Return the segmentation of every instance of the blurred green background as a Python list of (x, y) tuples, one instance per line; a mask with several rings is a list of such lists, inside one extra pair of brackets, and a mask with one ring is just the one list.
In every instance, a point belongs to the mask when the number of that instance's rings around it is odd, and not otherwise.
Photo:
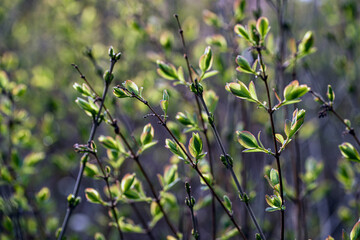
[[(235, 23), (246, 23), (260, 15), (268, 17), (271, 25), (270, 46), (266, 60), (270, 73), (271, 86), (280, 94), (283, 86), (292, 80), (292, 69), (285, 71), (283, 83), (276, 82), (276, 66), (280, 57), (279, 45), (281, 30), (285, 40), (284, 63), (291, 54), (290, 40), (300, 41), (308, 29), (314, 32), (316, 52), (296, 64), (296, 79), (325, 96), (327, 85), (331, 84), (336, 94), (335, 109), (343, 116), (351, 120), (356, 131), (360, 122), (359, 108), (360, 40), (360, 3), (356, 0), (340, 0), (276, 1), (284, 4), (284, 21), (279, 25), (278, 15), (270, 1), (247, 1), (243, 12), (234, 11), (234, 1), (222, 0), (217, 1), (109, 0), (0, 0), (0, 69), (8, 78), (8, 85), (14, 84), (27, 91), (15, 97), (14, 110), (5, 95), (1, 97), (0, 148), (3, 164), (8, 157), (8, 145), (12, 144), (20, 163), (33, 156), (38, 163), (25, 167), (22, 163), (18, 166), (22, 171), (15, 184), (16, 204), (7, 201), (12, 191), (7, 188), (6, 173), (2, 169), (0, 239), (14, 239), (17, 234), (8, 230), (13, 209), (22, 209), (19, 224), (23, 226), (24, 239), (54, 238), (56, 229), (61, 225), (67, 206), (66, 198), (73, 188), (76, 178), (80, 157), (71, 147), (76, 143), (84, 143), (89, 135), (91, 121), (74, 102), (78, 95), (72, 86), (74, 82), (83, 83), (78, 74), (71, 64), (75, 63), (100, 94), (103, 84), (100, 77), (109, 64), (108, 49), (110, 45), (123, 54), (115, 68), (113, 86), (129, 79), (144, 87), (144, 95), (156, 107), (162, 97), (162, 89), (168, 89), (170, 96), (169, 118), (174, 122), (177, 111), (194, 111), (190, 103), (192, 96), (190, 92), (163, 79), (156, 72), (156, 60), (160, 59), (184, 67), (181, 41), (173, 14), (177, 13), (182, 23), (191, 61), (195, 67), (207, 44), (212, 47), (215, 59), (213, 69), (219, 70), (219, 74), (206, 81), (205, 88), (214, 90), (220, 99), (215, 113), (216, 122), (228, 147), (237, 161), (235, 165), (247, 192), (254, 197), (252, 205), (270, 239), (277, 239), (278, 230), (273, 224), (278, 215), (264, 212), (266, 205), (264, 198), (270, 191), (264, 178), (264, 165), (272, 165), (272, 157), (259, 154), (242, 155), (240, 145), (234, 141), (234, 130), (263, 131), (264, 142), (271, 147), (270, 128), (266, 113), (227, 94), (224, 88), (225, 84), (238, 78), (248, 83), (251, 77), (235, 72), (235, 56), (240, 53), (251, 58), (248, 46), (232, 32)], [(359, 217), (359, 165), (343, 161), (337, 146), (345, 141), (354, 142), (333, 115), (319, 119), (320, 106), (309, 93), (298, 106), (307, 110), (305, 125), (299, 135), (301, 172), (304, 176), (308, 170), (310, 180), (317, 167), (323, 168), (312, 182), (311, 190), (304, 179), (301, 188), (304, 193), (306, 236), (312, 239), (325, 239), (329, 234), (339, 240), (343, 228), (349, 232)], [(116, 101), (110, 93), (107, 104), (129, 136), (139, 136), (143, 127), (150, 121), (155, 128), (155, 137), (159, 142), (155, 149), (145, 154), (143, 160), (156, 183), (156, 173), (162, 173), (171, 155), (163, 148), (166, 135), (154, 119), (143, 119), (148, 112), (144, 106), (132, 100)], [(83, 200), (72, 217), (68, 233), (69, 239), (93, 239), (94, 232), (103, 232), (108, 239), (116, 239), (115, 231), (107, 226), (106, 210), (86, 202), (83, 191), (87, 187), (102, 188), (103, 182), (86, 177), (79, 192)], [(190, 219), (183, 204), (185, 193), (181, 184), (172, 191), (177, 197), (186, 220), (173, 219), (188, 237)], [(287, 239), (295, 239), (296, 208), (292, 200), (287, 200)], [(215, 164), (220, 186), (235, 199), (236, 195), (222, 165), (215, 157)], [(292, 171), (293, 148), (282, 159), (290, 196), (294, 183)], [(207, 207), (198, 211), (203, 239), (210, 239)], [(45, 186), (52, 193), (36, 211), (30, 200)], [(251, 224), (243, 209), (236, 206), (241, 225), (247, 229), (251, 229)], [(285, 118), (291, 118), (291, 107), (277, 115), (277, 127), (281, 130)], [(200, 200), (205, 196), (198, 181), (194, 180), (194, 197)], [(125, 161), (118, 175), (137, 170), (130, 161)], [(22, 123), (10, 128), (7, 118), (11, 113)], [(219, 232), (229, 224), (219, 209)], [(168, 234), (162, 231), (165, 222), (160, 222), (153, 230), (163, 238)], [(104, 125), (96, 136), (111, 134), (111, 129)], [(129, 234), (127, 239), (145, 239), (146, 235)], [(34, 215), (45, 225), (39, 227), (39, 221), (26, 221)], [(120, 210), (131, 217), (131, 210), (125, 206)], [(215, 142), (211, 143), (216, 156), (220, 153)], [(146, 218), (150, 215), (147, 206), (139, 205), (144, 209)], [(95, 65), (90, 61), (89, 53), (93, 54)], [(187, 172), (182, 178), (195, 176)], [(105, 150), (99, 148), (99, 153), (105, 156)], [(249, 240), (254, 236), (250, 230)]]

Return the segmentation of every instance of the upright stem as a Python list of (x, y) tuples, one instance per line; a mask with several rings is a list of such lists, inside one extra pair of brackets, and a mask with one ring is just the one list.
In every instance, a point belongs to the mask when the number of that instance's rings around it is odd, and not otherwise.
[[(203, 120), (202, 116), (201, 115), (201, 108), (200, 104), (201, 103), (201, 104), (205, 110), (216, 139), (217, 142), (221, 149), (221, 150), (227, 161), (228, 168), (239, 192), (242, 199), (243, 195), (244, 197), (244, 192), (237, 177), (234, 172), (229, 160), (227, 152), (226, 152), (219, 134), (213, 120), (210, 121), (211, 115), (209, 111), (202, 95), (203, 94), (198, 94), (194, 93), (197, 103), (198, 109), (200, 113), (201, 119)], [(191, 83), (194, 83), (191, 70), (187, 52), (184, 38), (183, 33), (179, 19), (178, 20), (178, 15), (174, 14), (177, 21), (183, 45), (184, 51), (184, 57), (186, 61), (187, 66)], [(262, 230), (257, 221), (255, 215), (252, 210), (248, 201), (244, 201), (246, 207), (255, 225), (261, 236), (264, 240), (266, 239), (264, 234), (263, 234)], [(199, 103), (198, 99), (200, 99), (200, 103)]]
[[(93, 140), (97, 129), (100, 124), (100, 122), (99, 122), (102, 110), (103, 109), (105, 100), (109, 86), (109, 83), (104, 80), (104, 88), (98, 113), (93, 120), (93, 121), (90, 134), (88, 140), (88, 147), (91, 147), (91, 143)], [(68, 223), (71, 215), (76, 206), (77, 205), (69, 204), (66, 212), (58, 239), (58, 240), (62, 239), (67, 229)], [(76, 181), (73, 191), (73, 197), (75, 198), (77, 197), (84, 171), (87, 162), (86, 161), (82, 161), (80, 167)], [(112, 74), (114, 66), (116, 62), (116, 60), (115, 59), (111, 59), (110, 67), (109, 70), (109, 74)], [(88, 153), (85, 153), (81, 159), (85, 159), (88, 155)]]
[[(274, 110), (272, 108), (270, 92), (268, 84), (268, 77), (265, 72), (265, 67), (262, 56), (260, 48), (257, 48), (258, 55), (260, 60), (260, 63), (262, 71), (261, 78), (264, 82), (266, 87), (266, 91), (268, 100), (269, 107), (268, 108), (268, 112), (271, 124), (272, 134), (274, 145), (274, 150), (275, 154), (274, 156), (276, 160), (278, 172), (279, 173), (280, 193), (282, 205), (283, 207), (285, 200), (284, 202), (283, 185), (282, 174), (280, 162), (280, 154), (277, 145), (276, 134), (274, 122), (273, 117)], [(281, 240), (285, 239), (284, 238), (285, 224), (284, 214), (284, 210), (285, 209), (281, 208)]]
[[(210, 168), (210, 172), (213, 178), (214, 179), (215, 179), (213, 166), (213, 159), (212, 152), (210, 146), (210, 141), (209, 139), (207, 130), (208, 130), (203, 117), (202, 115), (202, 111), (201, 106), (199, 102), (199, 97), (195, 94), (194, 93), (195, 97), (197, 109), (197, 111), (198, 118), (199, 118), (202, 125), (202, 130), (203, 134), (205, 137), (206, 146), (208, 150), (209, 162)], [(189, 78), (191, 83), (194, 83), (190, 66), (189, 60), (188, 53), (183, 32), (177, 13), (173, 16), (176, 18), (182, 43), (184, 54), (184, 59), (186, 60), (187, 70), (188, 68)], [(212, 239), (215, 240), (216, 238), (216, 216), (215, 199), (213, 195), (212, 198), (211, 208), (212, 212)]]
[(189, 207), (192, 219), (193, 227), (193, 235), (196, 240), (200, 240), (200, 236), (197, 219), (195, 215), (193, 207), (195, 202), (191, 201), (193, 200), (193, 197), (191, 195), (191, 187), (186, 181), (185, 186), (188, 196), (186, 199), (186, 203), (188, 206)]
[(102, 172), (104, 181), (106, 182), (106, 185), (111, 203), (110, 208), (111, 211), (115, 220), (120, 239), (124, 239), (122, 231), (119, 223), (117, 214), (116, 209), (115, 201), (112, 195), (110, 187), (109, 178), (108, 174), (106, 174), (102, 163), (98, 157), (96, 153), (97, 152), (92, 152), (92, 154), (95, 158)]

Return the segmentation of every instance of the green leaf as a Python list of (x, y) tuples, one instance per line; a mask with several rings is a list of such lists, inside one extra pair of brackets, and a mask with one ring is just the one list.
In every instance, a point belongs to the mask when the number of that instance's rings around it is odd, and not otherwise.
[(259, 33), (261, 37), (261, 39), (265, 39), (265, 38), (269, 31), (270, 30), (269, 23), (268, 19), (265, 17), (260, 17), (257, 21), (256, 28)]
[(203, 148), (203, 144), (201, 139), (198, 133), (192, 133), (192, 136), (189, 142), (188, 148), (190, 153), (194, 158), (198, 159), (198, 158), (201, 153)]
[(186, 126), (189, 125), (193, 125), (193, 121), (192, 120), (188, 115), (187, 113), (187, 115), (181, 112), (178, 112), (176, 116), (176, 119), (182, 124)]
[(240, 66), (236, 68), (237, 71), (246, 73), (251, 74), (255, 74), (255, 73), (251, 67), (249, 63), (246, 59), (247, 58), (245, 58), (240, 55), (238, 55), (236, 59), (236, 63)]
[(84, 175), (88, 177), (92, 178), (96, 176), (100, 176), (100, 173), (98, 167), (94, 164), (89, 163), (87, 164), (86, 165), (86, 166), (84, 170)]
[(177, 178), (178, 180), (178, 171), (177, 173), (178, 168), (176, 164), (172, 164), (174, 165), (168, 166), (166, 167), (164, 173), (164, 177), (163, 177), (165, 185), (169, 185), (176, 181)]
[(47, 201), (50, 197), (50, 192), (49, 188), (45, 187), (43, 187), (36, 195), (36, 199), (39, 203)]
[(360, 238), (360, 219), (354, 226), (351, 232), (350, 233), (350, 240), (359, 240)]
[(103, 144), (105, 148), (113, 150), (118, 151), (119, 149), (117, 142), (115, 139), (109, 136), (105, 136), (101, 135), (98, 139), (100, 143), (102, 143)]
[(103, 202), (103, 200), (102, 200), (100, 195), (97, 190), (96, 190), (92, 188), (86, 188), (85, 191), (85, 195), (88, 201), (92, 203), (98, 204), (102, 204)]
[(175, 142), (169, 139), (166, 139), (166, 148), (171, 149), (169, 150), (183, 160), (187, 161), (187, 156), (185, 154)]
[(114, 87), (113, 89), (113, 93), (116, 97), (120, 98), (124, 98), (131, 97), (131, 95), (124, 90), (118, 87)]
[(87, 112), (91, 115), (95, 116), (97, 112), (96, 109), (94, 109), (90, 103), (82, 98), (77, 98), (75, 101), (78, 106)]
[(226, 195), (223, 196), (224, 202), (224, 204), (227, 209), (231, 214), (232, 212), (232, 203), (228, 196)]
[(231, 83), (227, 83), (226, 88), (226, 90), (230, 92), (236, 96), (237, 97), (242, 98), (240, 99), (252, 100), (252, 97), (248, 89), (244, 83), (240, 81), (236, 82), (238, 83), (233, 82)]
[(124, 87), (130, 92), (136, 95), (139, 95), (140, 91), (139, 93), (139, 89), (138, 87), (134, 82), (130, 80), (126, 80), (124, 84), (123, 82)]
[(280, 134), (275, 134), (276, 140), (282, 144), (284, 144), (284, 140), (285, 141), (283, 136)]
[(256, 92), (255, 86), (253, 81), (251, 81), (249, 85), (249, 92), (252, 99), (258, 100), (258, 98)]
[(124, 194), (131, 188), (134, 183), (135, 179), (135, 174), (126, 174), (123, 178), (121, 182), (121, 190)]
[(238, 140), (241, 145), (246, 148), (251, 149), (255, 148), (259, 148), (258, 142), (253, 134), (247, 131), (239, 131), (237, 132), (238, 138)]
[(327, 96), (329, 100), (331, 103), (333, 102), (335, 98), (335, 94), (333, 90), (332, 89), (331, 85), (328, 85), (327, 94)]
[(270, 172), (270, 180), (273, 186), (274, 186), (280, 183), (279, 179), (279, 175), (277, 170), (272, 168)]
[(299, 45), (298, 50), (299, 48), (299, 52), (304, 53), (309, 53), (311, 50), (314, 44), (314, 38), (313, 33), (312, 31), (308, 31), (304, 36), (300, 44)]
[(239, 24), (236, 24), (234, 28), (234, 32), (241, 37), (242, 37), (249, 42), (253, 42), (248, 32), (245, 28), (245, 27)]
[(305, 110), (301, 109), (301, 110), (296, 109), (293, 113), (293, 117), (291, 122), (288, 120), (285, 121), (285, 126), (284, 130), (288, 140), (289, 139), (301, 128), (301, 127), (304, 121), (305, 115)]
[(170, 80), (174, 80), (179, 79), (176, 68), (171, 64), (167, 64), (162, 61), (158, 60), (157, 63), (157, 71), (160, 76), (166, 79)]
[(141, 135), (140, 140), (142, 145), (145, 145), (151, 142), (152, 142), (154, 135), (154, 129), (150, 123), (145, 126), (144, 125), (143, 131)]
[(360, 157), (358, 152), (353, 146), (353, 145), (347, 142), (345, 142), (340, 145), (339, 144), (339, 148), (341, 152), (341, 153), (346, 159), (357, 162), (360, 162)]
[(216, 70), (211, 70), (213, 71), (209, 71), (205, 73), (204, 74), (201, 80), (203, 80), (209, 78), (218, 74), (220, 72)]
[(282, 206), (281, 200), (278, 196), (274, 195), (271, 196), (267, 195), (266, 196), (265, 195), (266, 201), (270, 207), (275, 208), (279, 210), (281, 209), (281, 204)]
[(289, 101), (300, 98), (302, 96), (307, 93), (310, 89), (307, 85), (299, 85), (299, 81), (295, 80), (293, 81), (285, 87), (284, 92), (284, 97), (286, 101)]
[(166, 118), (169, 102), (169, 95), (166, 89), (165, 91), (164, 89), (163, 94), (163, 98), (160, 102), (160, 105), (164, 113), (165, 118), (164, 116), (165, 120)]
[(208, 46), (205, 50), (203, 55), (200, 57), (199, 62), (199, 67), (202, 71), (203, 73), (211, 69), (213, 60), (213, 57), (212, 52), (210, 46)]

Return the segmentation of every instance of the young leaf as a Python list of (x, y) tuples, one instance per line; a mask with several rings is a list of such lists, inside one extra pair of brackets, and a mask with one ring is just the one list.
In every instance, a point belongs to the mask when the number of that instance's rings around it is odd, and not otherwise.
[(275, 169), (271, 169), (270, 174), (270, 180), (273, 186), (277, 185), (278, 183), (279, 185), (279, 175), (277, 170)]
[(132, 186), (135, 180), (135, 174), (126, 174), (123, 178), (121, 182), (121, 191), (124, 193), (126, 193)]
[(162, 61), (158, 60), (157, 63), (157, 71), (160, 76), (166, 79), (170, 80), (174, 80), (179, 79), (176, 68), (171, 64), (167, 64)]
[(244, 99), (251, 100), (252, 98), (252, 97), (248, 89), (244, 83), (240, 81), (236, 82), (238, 83), (233, 82), (231, 83), (227, 83), (226, 87), (226, 91), (227, 90), (233, 94), (237, 97), (242, 98), (240, 99)]
[(201, 139), (198, 133), (192, 133), (192, 138), (190, 139), (188, 148), (190, 153), (194, 158), (198, 159), (200, 154), (201, 154), (203, 148), (203, 144)]
[(227, 209), (231, 214), (232, 212), (232, 203), (228, 196), (226, 195), (223, 196), (224, 202), (224, 204)]
[(101, 142), (104, 146), (104, 147), (108, 149), (115, 150), (117, 151), (119, 148), (116, 140), (113, 138), (109, 136), (105, 136), (101, 135), (98, 139), (100, 143)]
[(280, 134), (275, 134), (276, 140), (282, 144), (284, 144), (284, 140), (285, 141), (282, 135)]
[(132, 96), (124, 90), (118, 87), (114, 87), (113, 89), (113, 93), (116, 97), (121, 98), (126, 98)]
[(186, 126), (188, 125), (192, 125), (193, 123), (190, 117), (187, 115), (181, 112), (178, 112), (176, 116), (176, 119), (182, 124)]
[(360, 162), (360, 156), (358, 152), (353, 146), (353, 145), (347, 142), (345, 142), (338, 146), (340, 150), (342, 155), (347, 159), (353, 161)]
[(204, 73), (209, 70), (210, 70), (212, 66), (213, 58), (212, 52), (210, 46), (208, 46), (205, 50), (203, 55), (200, 58), (199, 63), (199, 67), (202, 71)]
[(166, 89), (165, 91), (164, 89), (163, 94), (163, 98), (160, 102), (160, 105), (164, 113), (165, 119), (167, 115), (168, 106), (169, 102), (169, 95)]
[(247, 30), (246, 31), (245, 27), (239, 24), (237, 24), (236, 26), (235, 24), (234, 31), (238, 36), (242, 37), (249, 42), (253, 43), (252, 42), (252, 39), (251, 39), (249, 34)]
[(295, 80), (293, 81), (285, 87), (284, 92), (284, 97), (286, 101), (291, 101), (299, 98), (308, 92), (311, 89), (306, 85), (299, 85), (299, 81)]
[(139, 89), (137, 85), (132, 81), (131, 80), (127, 80), (127, 81), (123, 83), (124, 87), (130, 92), (136, 95), (139, 95)]
[(335, 96), (335, 94), (333, 90), (332, 89), (331, 85), (328, 85), (327, 94), (327, 96), (329, 100), (331, 103), (334, 102)]
[(260, 17), (257, 21), (256, 28), (259, 33), (261, 37), (261, 39), (265, 39), (265, 38), (269, 31), (270, 30), (269, 23), (268, 19), (265, 17)]
[(309, 53), (312, 48), (314, 44), (314, 38), (313, 33), (312, 31), (308, 31), (304, 36), (300, 44), (299, 45), (298, 50), (299, 48), (299, 52), (304, 53)]
[(236, 68), (237, 71), (246, 73), (251, 74), (255, 74), (255, 73), (251, 67), (249, 63), (246, 59), (247, 58), (245, 58), (240, 55), (238, 55), (236, 59), (236, 63), (240, 66)]
[(145, 145), (151, 142), (154, 136), (154, 129), (150, 123), (146, 125), (143, 129), (143, 131), (140, 138), (142, 146), (143, 145)]
[(259, 148), (258, 142), (253, 134), (247, 131), (239, 131), (237, 132), (238, 138), (238, 140), (240, 144), (244, 147), (248, 149)]
[(97, 190), (96, 190), (92, 188), (86, 188), (85, 191), (85, 195), (88, 201), (92, 203), (99, 204), (103, 203), (103, 200), (102, 200), (100, 195)]
[(253, 81), (251, 81), (249, 85), (249, 92), (252, 99), (257, 100), (258, 100), (256, 92), (255, 86)]
[(303, 109), (300, 110), (296, 109), (293, 114), (293, 119), (291, 124), (291, 128), (290, 135), (293, 136), (301, 127), (304, 121), (305, 115), (305, 110)]

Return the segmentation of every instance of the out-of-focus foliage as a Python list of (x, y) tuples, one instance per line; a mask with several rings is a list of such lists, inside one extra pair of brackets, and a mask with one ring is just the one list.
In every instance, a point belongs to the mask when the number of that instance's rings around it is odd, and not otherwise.
[[(272, 146), (271, 128), (266, 111), (256, 110), (267, 105), (257, 99), (266, 99), (265, 89), (252, 74), (260, 69), (256, 55), (251, 52), (249, 40), (266, 47), (263, 51), (271, 88), (275, 90), (279, 99), (273, 98), (279, 108), (302, 97), (303, 101), (297, 103), (297, 108), (306, 110), (306, 117), (300, 131), (296, 134), (300, 110), (296, 111), (293, 132), (284, 129), (285, 120), (297, 109), (290, 105), (281, 109), (275, 120), (276, 128), (281, 130), (276, 139), (284, 146), (293, 138), (282, 158), (286, 197), (286, 239), (294, 239), (297, 231), (295, 216), (302, 216), (302, 236), (314, 239), (325, 239), (329, 234), (340, 240), (344, 228), (351, 239), (356, 239), (359, 223), (355, 224), (360, 214), (359, 191), (359, 146), (349, 133), (353, 129), (357, 134), (360, 126), (358, 83), (360, 72), (360, 4), (357, 0), (287, 1), (254, 1), (236, 0), (204, 1), (124, 0), (120, 1), (72, 0), (1, 0), (0, 8), (0, 239), (52, 239), (63, 220), (68, 203), (66, 199), (72, 192), (81, 157), (72, 150), (75, 143), (86, 143), (91, 127), (91, 119), (74, 103), (78, 97), (87, 102), (77, 101), (80, 106), (96, 108), (95, 97), (71, 64), (76, 64), (97, 93), (101, 94), (103, 86), (103, 75), (109, 64), (108, 50), (110, 45), (123, 53), (115, 68), (111, 88), (129, 79), (143, 88), (141, 94), (163, 114), (169, 128), (198, 161), (199, 167), (214, 184), (219, 195), (226, 195), (225, 203), (248, 231), (247, 236), (251, 239), (256, 232), (241, 205), (237, 204), (237, 193), (221, 161), (214, 135), (209, 134), (214, 160), (214, 175), (211, 179), (208, 149), (201, 134), (190, 133), (202, 129), (192, 102), (194, 97), (184, 86), (188, 75), (174, 13), (179, 15), (187, 45), (190, 62), (194, 68), (193, 73), (203, 85), (205, 102), (215, 117), (217, 126), (233, 160), (234, 172), (238, 174), (264, 231), (269, 239), (277, 239), (279, 234), (272, 224), (279, 219), (273, 213), (264, 213), (268, 202), (272, 210), (279, 210), (276, 166), (267, 154), (251, 153), (244, 155), (238, 141), (247, 148), (271, 154), (271, 150), (259, 145)], [(187, 239), (191, 234), (190, 219), (184, 202), (186, 195), (182, 182), (190, 178), (202, 239), (210, 239), (211, 233), (210, 215), (211, 195), (202, 182), (181, 160), (182, 154), (166, 133), (142, 103), (127, 98), (119, 100), (110, 93), (105, 104), (118, 121), (121, 130), (139, 155), (157, 191), (160, 200), (171, 220)], [(108, 168), (111, 183), (110, 190), (118, 200), (119, 223), (124, 229), (126, 239), (137, 239), (146, 232), (132, 206), (136, 204), (153, 234), (164, 239), (169, 233), (161, 212), (150, 190), (124, 142), (114, 135), (111, 126), (102, 123), (95, 139), (98, 155)], [(79, 192), (81, 199), (69, 222), (68, 239), (117, 239), (116, 224), (108, 211), (110, 195), (101, 179), (103, 175), (95, 159), (90, 157)], [(237, 234), (217, 204), (217, 230), (219, 239), (229, 239)], [(327, 97), (326, 102), (345, 118), (345, 127), (328, 108), (314, 102), (307, 86), (313, 91)], [(278, 23), (279, 17), (270, 2), (285, 2), (283, 23)], [(229, 95), (224, 88), (227, 82), (231, 92), (239, 98)], [(246, 131), (261, 132), (258, 138)], [(256, 19), (265, 15), (269, 21), (264, 18), (256, 25)], [(300, 200), (304, 203), (299, 211), (296, 202)], [(328, 115), (326, 119), (318, 119), (318, 111), (323, 116)], [(249, 99), (257, 104), (249, 104), (242, 99)], [(261, 34), (255, 37), (253, 29)], [(281, 41), (285, 50), (281, 53)], [(175, 157), (170, 154), (178, 151)]]

